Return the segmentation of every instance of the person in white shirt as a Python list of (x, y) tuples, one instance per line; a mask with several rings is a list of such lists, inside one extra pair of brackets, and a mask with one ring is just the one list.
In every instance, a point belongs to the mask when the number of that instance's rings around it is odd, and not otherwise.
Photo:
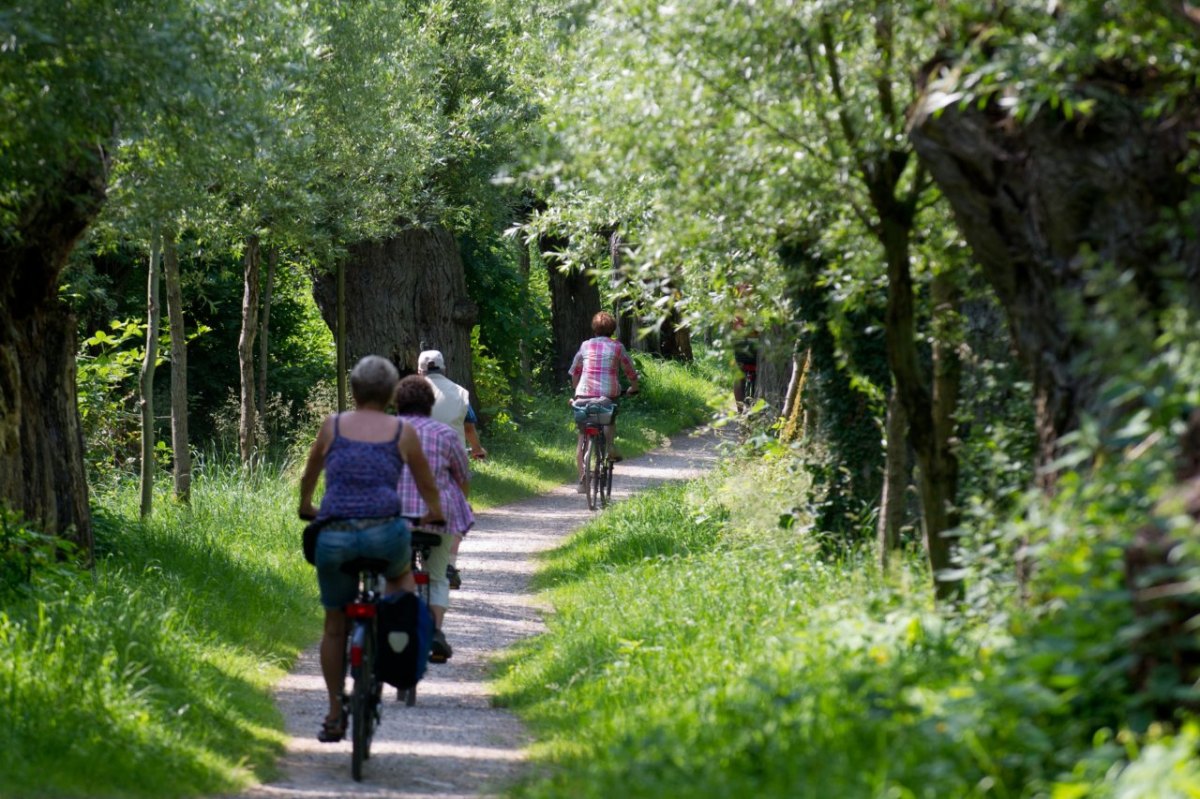
[(459, 435), (464, 445), (474, 459), (484, 459), (488, 454), (480, 442), (476, 428), (477, 419), (469, 400), (469, 392), (463, 387), (453, 382), (444, 374), (445, 362), (443, 354), (436, 350), (428, 350), (420, 353), (418, 357), (418, 372), (429, 381), (434, 390), (435, 400), (432, 417), (452, 427)]

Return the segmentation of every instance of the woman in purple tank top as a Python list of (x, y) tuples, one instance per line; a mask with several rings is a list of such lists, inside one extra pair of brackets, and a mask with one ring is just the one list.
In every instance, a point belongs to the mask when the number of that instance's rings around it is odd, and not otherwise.
[[(388, 594), (405, 589), (411, 560), (409, 528), (401, 516), (396, 486), (406, 463), (428, 511), (422, 522), (436, 525), (444, 522), (437, 485), (415, 432), (386, 412), (399, 378), (397, 368), (388, 360), (378, 356), (366, 356), (356, 364), (349, 378), (356, 407), (354, 411), (332, 415), (325, 420), (311, 448), (300, 484), (300, 517), (328, 520), (316, 543), (315, 562), (325, 621), (319, 656), (329, 698), (329, 711), (317, 736), (321, 742), (336, 742), (343, 738), (347, 724), (340, 697), (347, 626), (343, 607), (353, 599), (356, 590), (355, 579), (341, 570), (343, 564), (360, 557), (377, 558), (390, 562), (385, 575)], [(311, 501), (322, 470), (327, 478), (319, 512)]]

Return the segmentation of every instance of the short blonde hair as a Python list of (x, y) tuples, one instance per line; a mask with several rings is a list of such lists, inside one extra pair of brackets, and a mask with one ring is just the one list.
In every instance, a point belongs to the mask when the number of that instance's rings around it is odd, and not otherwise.
[(351, 391), (356, 404), (373, 403), (386, 405), (392, 398), (399, 376), (396, 366), (386, 358), (376, 355), (368, 355), (359, 360), (352, 370), (350, 376)]

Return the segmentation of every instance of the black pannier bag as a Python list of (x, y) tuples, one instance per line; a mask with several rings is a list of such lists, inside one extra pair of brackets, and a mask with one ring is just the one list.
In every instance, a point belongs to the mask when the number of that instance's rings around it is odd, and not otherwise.
[(415, 686), (425, 673), (431, 650), (433, 627), (433, 619), (427, 604), (416, 593), (400, 592), (383, 598), (377, 607), (377, 657), (376, 668), (379, 679), (397, 688), (406, 689)]

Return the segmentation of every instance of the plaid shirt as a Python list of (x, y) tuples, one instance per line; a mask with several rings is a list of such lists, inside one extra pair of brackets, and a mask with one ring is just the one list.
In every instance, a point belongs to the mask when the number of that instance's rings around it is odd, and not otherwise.
[(620, 341), (605, 337), (595, 337), (584, 342), (575, 356), (570, 369), (570, 376), (579, 378), (573, 394), (577, 397), (606, 397), (614, 399), (620, 396), (618, 368), (622, 369), (631, 382), (638, 378), (632, 362)]
[[(463, 535), (474, 525), (473, 512), (459, 485), (460, 480), (464, 482), (470, 477), (466, 452), (457, 434), (450, 426), (429, 417), (404, 415), (400, 417), (404, 423), (410, 425), (421, 441), (421, 447), (436, 481), (448, 533)], [(429, 509), (421, 498), (410, 469), (403, 469), (397, 488), (402, 516), (420, 519)]]

